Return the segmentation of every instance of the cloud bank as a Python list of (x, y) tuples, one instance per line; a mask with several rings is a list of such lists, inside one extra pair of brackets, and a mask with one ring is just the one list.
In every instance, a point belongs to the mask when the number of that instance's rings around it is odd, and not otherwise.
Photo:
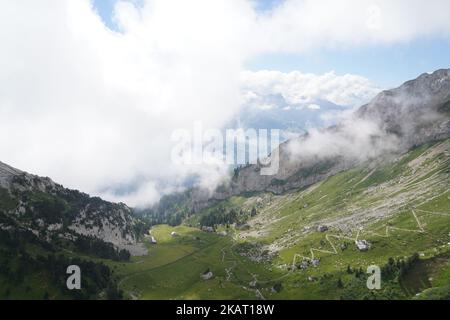
[(340, 76), (334, 72), (330, 72), (322, 75), (306, 74), (296, 71), (288, 73), (284, 73), (276, 71), (264, 71), (253, 72), (247, 71), (242, 73), (242, 88), (244, 95), (245, 103), (260, 96), (273, 95), (281, 95), (287, 103), (292, 105), (305, 104), (311, 104), (311, 108), (314, 108), (314, 102), (321, 100), (325, 100), (340, 106), (357, 107), (373, 98), (376, 94), (380, 92), (380, 88), (373, 84), (367, 79), (363, 77), (349, 74)]
[[(0, 160), (36, 174), (46, 175), (67, 186), (115, 200), (124, 201), (131, 205), (147, 205), (194, 173), (200, 172), (202, 177), (216, 177), (217, 167), (187, 168), (174, 167), (170, 162), (170, 134), (177, 128), (191, 128), (194, 121), (201, 121), (205, 127), (219, 128), (238, 112), (242, 99), (242, 74), (244, 63), (256, 55), (272, 52), (301, 52), (323, 48), (344, 48), (364, 45), (402, 42), (429, 35), (448, 37), (450, 33), (449, 1), (389, 0), (367, 1), (287, 0), (273, 11), (258, 14), (253, 1), (207, 0), (178, 1), (172, 0), (146, 0), (140, 8), (127, 1), (119, 1), (115, 8), (114, 18), (121, 32), (110, 31), (103, 23), (89, 0), (30, 0), (26, 1), (3, 1), (0, 6)], [(277, 92), (277, 82), (286, 85), (279, 91), (294, 100), (316, 95), (351, 104), (362, 97), (370, 95), (372, 88), (364, 79), (347, 75), (341, 79), (332, 73), (317, 77), (295, 73), (285, 75), (264, 73), (249, 77), (251, 82)], [(157, 181), (167, 181), (163, 186)]]

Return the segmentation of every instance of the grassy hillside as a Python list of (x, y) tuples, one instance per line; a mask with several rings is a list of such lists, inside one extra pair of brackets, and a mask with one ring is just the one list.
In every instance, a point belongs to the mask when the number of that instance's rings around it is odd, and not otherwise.
[[(148, 244), (149, 256), (134, 259), (131, 263), (109, 263), (121, 280), (119, 285), (129, 297), (144, 299), (218, 299), (222, 298), (237, 299), (344, 299), (383, 298), (408, 299), (423, 291), (419, 297), (447, 296), (450, 283), (449, 251), (450, 247), (450, 140), (422, 146), (400, 157), (365, 165), (337, 175), (323, 182), (302, 190), (283, 195), (262, 194), (245, 197), (235, 197), (203, 210), (178, 227), (158, 226), (153, 228), (152, 233), (159, 242), (155, 245)], [(227, 230), (227, 237), (199, 231), (201, 218), (224, 208), (229, 211), (238, 209), (246, 218), (247, 227), (216, 226), (219, 230)], [(367, 266), (376, 264), (383, 269), (382, 290), (370, 291), (366, 288)], [(365, 252), (359, 251), (355, 244), (356, 239), (370, 242), (370, 249)], [(209, 269), (215, 275), (209, 280), (201, 280), (201, 274)], [(248, 214), (254, 207), (258, 213), (253, 218)], [(321, 233), (316, 229), (323, 225), (329, 229)], [(180, 236), (170, 237), (171, 231), (176, 231)], [(412, 258), (415, 254), (420, 258), (417, 262)], [(302, 263), (307, 266), (306, 270), (301, 269)], [(439, 289), (424, 291), (432, 287)]]
[[(304, 189), (282, 195), (274, 195), (268, 193), (236, 197), (217, 203), (186, 219), (182, 225), (175, 227), (160, 225), (154, 226), (145, 240), (149, 255), (141, 257), (132, 257), (130, 261), (115, 261), (69, 251), (60, 253), (67, 259), (79, 259), (106, 266), (108, 275), (102, 288), (92, 287), (91, 298), (107, 297), (104, 287), (110, 284), (118, 286), (127, 299), (413, 299), (450, 299), (450, 140), (422, 146), (400, 157), (369, 163)], [(41, 298), (47, 293), (48, 298), (71, 298), (61, 287), (61, 279), (51, 279), (51, 273), (38, 269), (27, 273), (26, 279), (16, 286), (5, 276), (0, 277), (2, 288), (11, 288), (1, 297), (18, 297)], [(225, 215), (237, 213), (235, 223), (214, 226), (217, 232), (204, 232), (199, 229), (201, 221), (212, 221), (209, 216)], [(373, 291), (366, 288), (366, 268), (371, 265), (378, 265), (382, 271), (382, 289)], [(371, 249), (361, 252), (355, 245), (356, 240), (367, 240)], [(8, 260), (9, 268), (14, 269), (18, 258)], [(48, 251), (31, 246), (25, 249), (29, 253), (38, 250)], [(318, 231), (318, 226), (326, 226), (327, 230)], [(157, 244), (151, 244), (151, 235), (156, 239)], [(5, 201), (1, 204), (6, 207), (13, 205)], [(201, 278), (210, 271), (212, 277)], [(3, 257), (0, 266), (6, 265)]]

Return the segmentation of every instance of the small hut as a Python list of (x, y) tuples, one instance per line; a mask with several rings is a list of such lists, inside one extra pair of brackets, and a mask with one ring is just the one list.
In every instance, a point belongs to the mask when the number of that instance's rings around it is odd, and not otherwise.
[(359, 251), (366, 251), (370, 249), (370, 243), (365, 240), (357, 240), (356, 243), (356, 245)]

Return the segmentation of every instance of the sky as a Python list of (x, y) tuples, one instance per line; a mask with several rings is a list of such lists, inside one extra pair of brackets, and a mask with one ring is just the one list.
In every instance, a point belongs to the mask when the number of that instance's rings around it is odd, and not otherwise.
[(162, 194), (174, 191), (188, 178), (197, 175), (202, 187), (213, 188), (230, 169), (220, 163), (204, 166), (176, 166), (171, 160), (173, 133), (180, 129), (192, 129), (194, 123), (201, 122), (205, 128), (222, 128), (245, 107), (247, 100), (276, 94), (293, 103), (325, 100), (355, 108), (367, 102), (382, 89), (394, 87), (423, 73), (450, 66), (450, 0), (308, 0), (261, 1), (255, 0), (39, 0), (0, 2), (0, 161), (29, 172), (49, 177), (65, 186), (134, 206), (145, 206), (157, 201)]
[[(363, 47), (347, 48), (336, 50), (316, 50), (306, 53), (273, 53), (257, 55), (253, 57), (245, 63), (246, 68), (251, 71), (268, 70), (275, 70), (285, 72), (299, 70), (303, 72), (321, 74), (333, 70), (340, 74), (350, 73), (364, 76), (383, 88), (391, 88), (399, 86), (407, 79), (412, 79), (425, 72), (430, 72), (442, 68), (450, 68), (450, 41), (445, 41), (437, 35), (429, 37), (421, 37), (403, 42), (383, 45), (376, 44)], [(117, 26), (114, 22), (113, 15), (114, 5), (119, 0), (93, 0), (93, 4), (105, 24), (113, 30), (117, 30)], [(254, 0), (254, 7), (259, 13), (270, 14), (280, 6), (285, 0)], [(142, 5), (142, 0), (128, 0), (138, 5)]]
[(361, 48), (346, 50), (328, 50), (321, 52), (314, 52), (306, 54), (269, 54), (256, 57), (247, 63), (247, 69), (252, 70), (270, 69), (286, 72), (294, 70), (301, 70), (305, 72), (320, 74), (332, 70), (340, 74), (348, 73), (361, 75), (371, 80), (382, 88), (393, 88), (401, 85), (407, 79), (412, 79), (425, 72), (431, 72), (438, 69), (450, 67), (450, 41), (442, 41), (442, 39), (427, 39), (414, 40), (408, 43), (382, 46), (370, 46), (366, 48)]
[[(101, 17), (103, 21), (110, 29), (117, 30), (117, 26), (114, 21), (113, 14), (115, 4), (120, 0), (92, 0), (93, 5)], [(262, 13), (269, 12), (276, 7), (281, 4), (284, 0), (254, 0), (255, 9)], [(144, 2), (143, 0), (125, 0), (133, 3), (138, 6), (142, 6)]]

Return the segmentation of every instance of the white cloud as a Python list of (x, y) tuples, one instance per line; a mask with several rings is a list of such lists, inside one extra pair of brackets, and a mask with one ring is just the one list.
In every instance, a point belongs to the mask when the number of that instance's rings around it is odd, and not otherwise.
[(260, 109), (263, 110), (271, 110), (275, 108), (274, 105), (267, 104), (264, 104), (257, 107)]
[(419, 37), (434, 35), (445, 36), (447, 39), (450, 35), (450, 24), (447, 13), (450, 9), (450, 2), (446, 0), (433, 0), (427, 1), (415, 0), (287, 0), (270, 15), (260, 20), (262, 33), (260, 45), (261, 49), (265, 50), (269, 48), (273, 51), (300, 52), (320, 48), (345, 48), (371, 44), (386, 44), (402, 42), (406, 42)]
[(311, 104), (307, 106), (308, 109), (315, 110), (320, 110), (321, 108), (319, 105), (315, 104)]
[[(293, 157), (300, 163), (311, 160), (335, 158), (336, 156), (343, 157), (347, 160), (354, 161), (363, 161), (398, 150), (400, 143), (395, 135), (387, 135), (380, 127), (376, 121), (371, 121), (360, 119), (350, 115), (341, 122), (338, 128), (334, 130), (322, 130), (312, 129), (306, 138), (294, 140), (288, 145), (288, 149)], [(374, 139), (374, 137), (382, 137), (379, 139)]]
[[(121, 30), (119, 34), (106, 28), (88, 0), (29, 0), (25, 1), (1, 1), (0, 13), (0, 160), (31, 172), (50, 176), (57, 181), (90, 193), (104, 195), (109, 199), (128, 201), (130, 205), (146, 203), (156, 199), (161, 191), (156, 182), (160, 177), (175, 184), (199, 168), (174, 168), (170, 162), (170, 134), (176, 128), (191, 128), (194, 121), (201, 120), (205, 127), (221, 127), (240, 107), (242, 66), (250, 57), (267, 52), (298, 52), (325, 47), (344, 47), (375, 43), (391, 43), (431, 34), (448, 36), (450, 1), (439, 0), (419, 1), (393, 0), (363, 1), (288, 0), (273, 13), (257, 15), (250, 1), (208, 0), (147, 0), (141, 10), (129, 3), (119, 2), (115, 11), (115, 18)], [(323, 95), (333, 102), (351, 104), (372, 92), (367, 80), (350, 75), (339, 77), (332, 73), (316, 76), (294, 73), (286, 75), (267, 72), (267, 79), (260, 80), (267, 90), (282, 91), (292, 101)], [(116, 195), (108, 187), (134, 185), (136, 180), (142, 187), (126, 197)], [(378, 17), (367, 28), (367, 9), (374, 4), (380, 8)], [(202, 168), (201, 176), (217, 178), (214, 168)], [(252, 81), (262, 74), (250, 75)]]
[(333, 71), (322, 75), (306, 74), (296, 71), (288, 73), (284, 73), (276, 71), (261, 71), (253, 72), (247, 71), (242, 73), (241, 79), (243, 94), (245, 103), (256, 102), (260, 100), (262, 96), (273, 95), (281, 95), (288, 104), (305, 104), (312, 103), (318, 100), (326, 100), (334, 103), (338, 105), (351, 106), (359, 106), (367, 102), (380, 92), (380, 89), (364, 77), (349, 74), (341, 76), (336, 75)]
[[(238, 108), (240, 65), (237, 55), (224, 57), (225, 43), (215, 36), (225, 24), (216, 22), (206, 34), (200, 30), (186, 30), (211, 23), (209, 15), (196, 13), (196, 8), (184, 8), (185, 16), (171, 17), (165, 2), (154, 2), (138, 15), (130, 5), (118, 4), (117, 16), (124, 30), (121, 34), (112, 32), (105, 27), (88, 2), (81, 0), (44, 1), (4, 2), (0, 11), (2, 49), (0, 53), (0, 156), (3, 161), (31, 172), (49, 176), (67, 186), (78, 188), (90, 193), (102, 195), (109, 199), (124, 200), (133, 205), (141, 203), (144, 197), (140, 189), (128, 197), (113, 197), (112, 186), (134, 185), (136, 180), (149, 182), (139, 184), (147, 191), (149, 200), (155, 200), (158, 192), (150, 192), (155, 185), (150, 182), (163, 178), (177, 183), (198, 168), (176, 168), (170, 163), (171, 134), (174, 129), (185, 127), (191, 129), (193, 121), (202, 120), (205, 126), (214, 127), (222, 125), (223, 121), (233, 115)], [(224, 2), (223, 14), (229, 19), (232, 13)], [(197, 14), (195, 26), (188, 21)], [(237, 31), (223, 29), (223, 33), (232, 33)]]

